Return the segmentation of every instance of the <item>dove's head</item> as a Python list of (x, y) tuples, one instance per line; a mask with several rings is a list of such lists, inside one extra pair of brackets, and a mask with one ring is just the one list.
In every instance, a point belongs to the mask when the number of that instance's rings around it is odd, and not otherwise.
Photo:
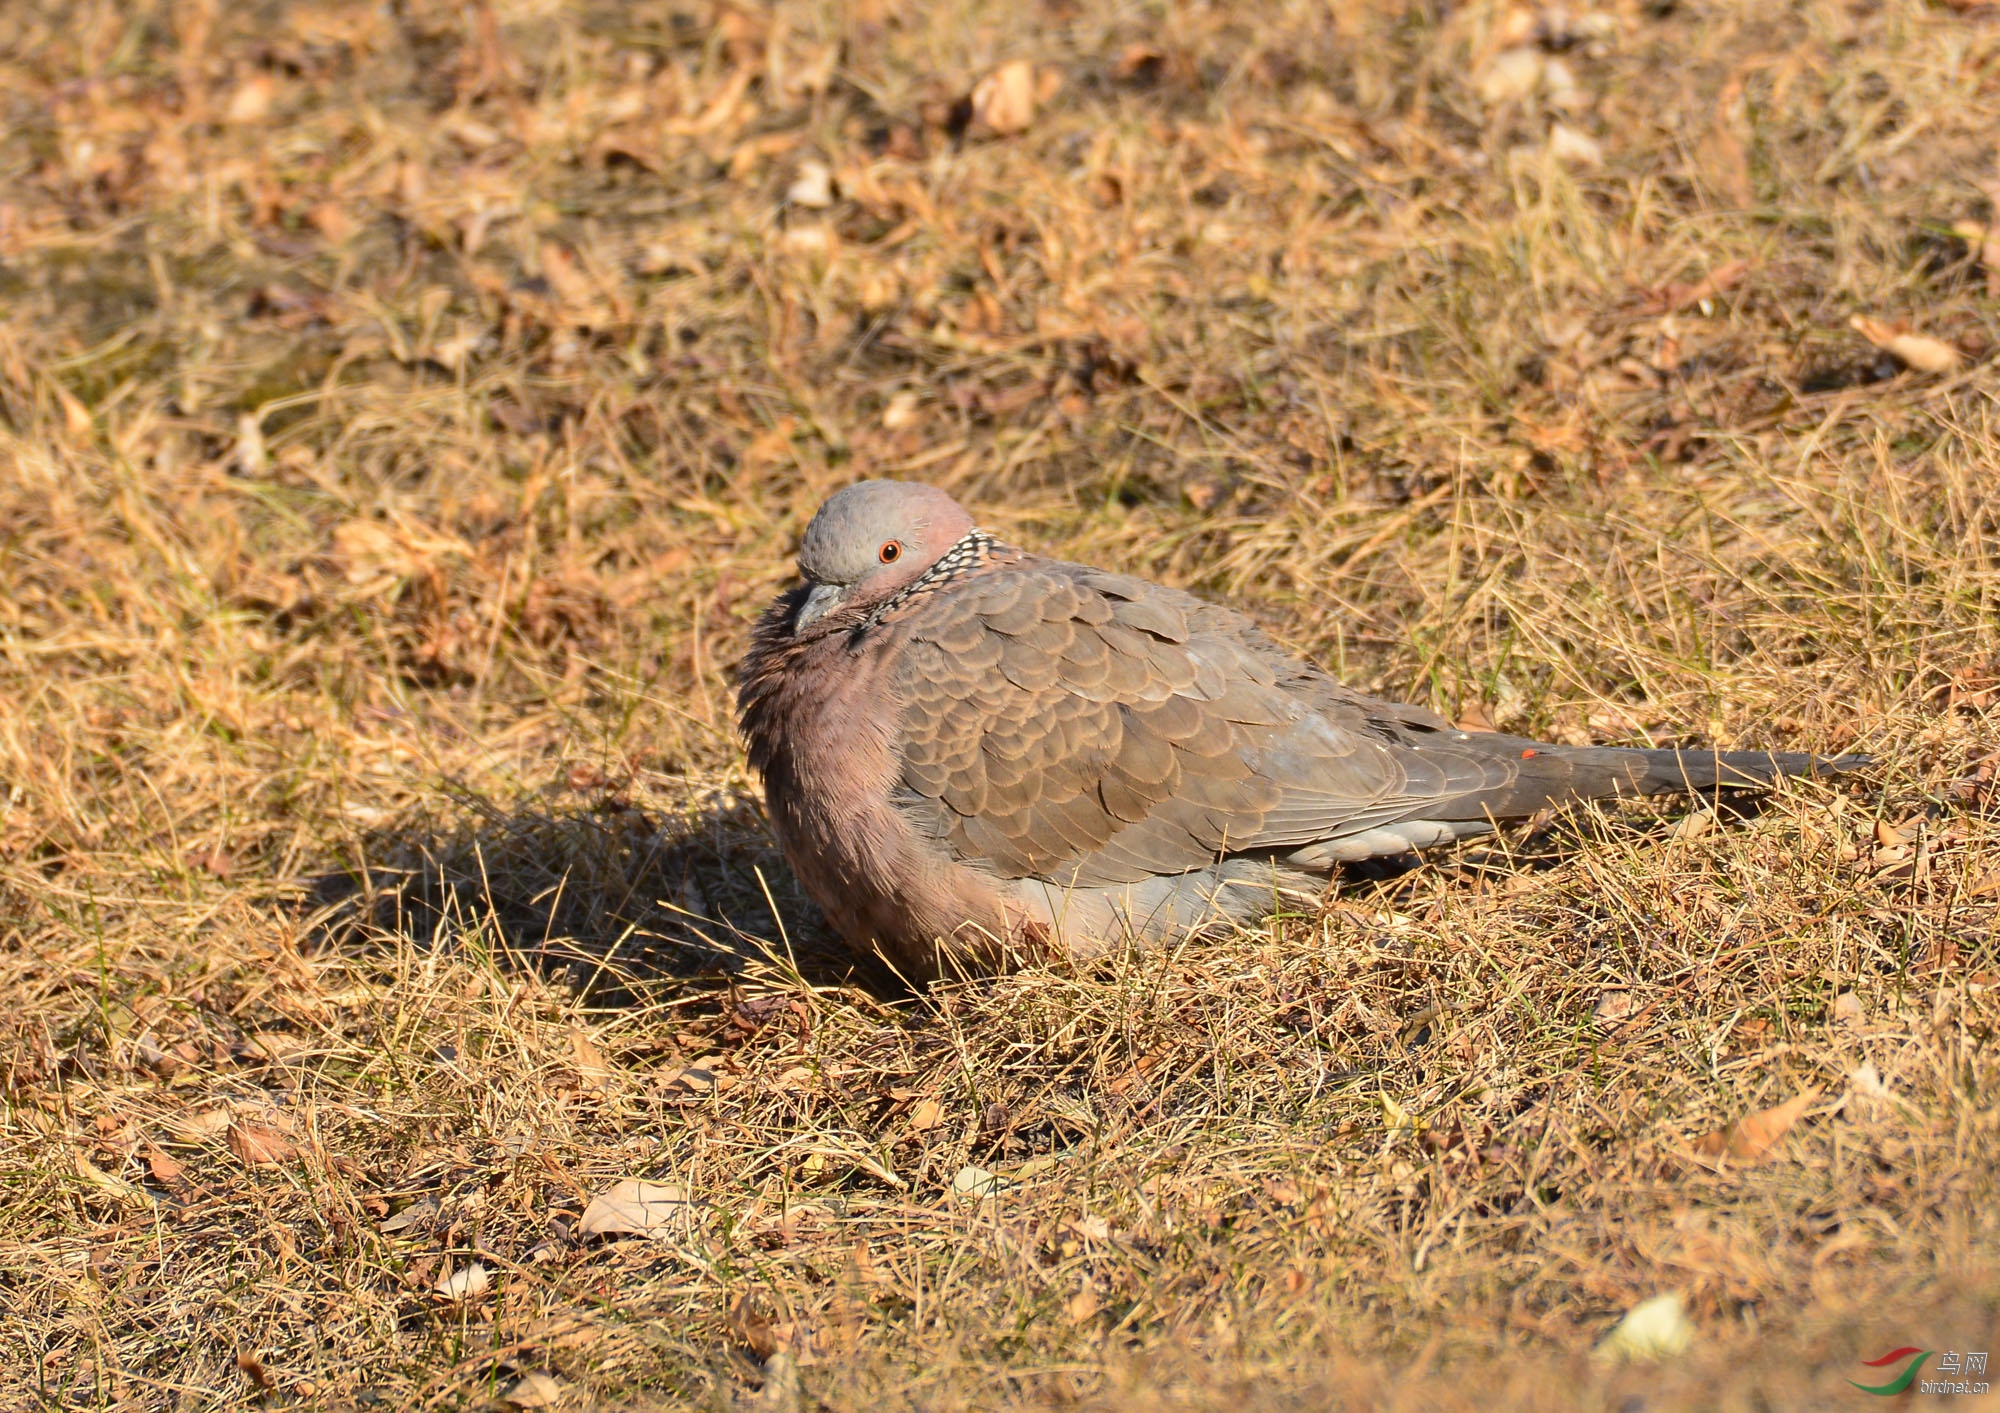
[(856, 623), (928, 572), (975, 527), (968, 513), (947, 494), (929, 485), (872, 479), (842, 489), (822, 504), (807, 528), (797, 560), (808, 586), (791, 623), (795, 637), (820, 624), (825, 629)]

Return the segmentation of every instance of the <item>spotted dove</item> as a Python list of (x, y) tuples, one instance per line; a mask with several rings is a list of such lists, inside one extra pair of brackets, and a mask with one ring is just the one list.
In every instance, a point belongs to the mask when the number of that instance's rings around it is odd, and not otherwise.
[(832, 495), (809, 524), (797, 559), (806, 583), (781, 596), (759, 621), (741, 673), (740, 720), (779, 841), (800, 882), (851, 947), (880, 952), (910, 975), (1002, 967), (1053, 956), (1086, 957), (1126, 940), (1144, 943), (1269, 916), (1283, 895), (1320, 894), (1335, 864), (1440, 846), (1566, 801), (1772, 783), (1778, 776), (1860, 763), (1792, 754), (1560, 746), (1454, 726), (1428, 710), (1364, 696), (1281, 648), (1240, 613), (1146, 581), (1025, 553), (981, 530), (949, 495), (926, 485), (868, 480)]

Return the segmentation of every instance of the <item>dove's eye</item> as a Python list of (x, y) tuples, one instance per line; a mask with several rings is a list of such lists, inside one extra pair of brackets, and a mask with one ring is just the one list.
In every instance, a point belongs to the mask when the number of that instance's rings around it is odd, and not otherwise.
[(891, 541), (883, 543), (879, 551), (879, 559), (884, 564), (894, 563), (900, 556), (902, 548), (898, 542)]

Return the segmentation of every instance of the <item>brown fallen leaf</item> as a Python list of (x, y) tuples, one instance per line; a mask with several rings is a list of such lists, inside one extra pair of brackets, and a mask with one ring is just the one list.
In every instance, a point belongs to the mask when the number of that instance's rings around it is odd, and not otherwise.
[(72, 441), (87, 442), (93, 434), (94, 424), (90, 411), (81, 400), (58, 383), (51, 383), (63, 413), (65, 430)]
[(1763, 1157), (1790, 1129), (1823, 1091), (1815, 1084), (1783, 1104), (1748, 1114), (1726, 1128), (1699, 1137), (1693, 1143), (1694, 1152), (1714, 1160), (1726, 1156), (1744, 1163), (1754, 1163)]
[(1594, 167), (1602, 164), (1604, 157), (1602, 145), (1595, 139), (1580, 130), (1565, 123), (1557, 122), (1550, 127), (1546, 151), (1558, 162), (1577, 167)]
[(1705, 836), (1713, 830), (1717, 823), (1717, 813), (1711, 809), (1698, 809), (1677, 822), (1669, 832), (1669, 837), (1678, 840), (1694, 840)]
[(173, 1183), (185, 1170), (185, 1165), (167, 1155), (156, 1147), (148, 1146), (145, 1153), (145, 1159), (150, 1176), (158, 1183)]
[(338, 526), (332, 534), (332, 549), (348, 583), (367, 586), (363, 593), (380, 592), (401, 580), (436, 573), (440, 558), (474, 559), (477, 555), (472, 546), (460, 538), (440, 534), (420, 525), (357, 519)]
[(1106, 1088), (1112, 1094), (1123, 1094), (1160, 1064), (1168, 1055), (1169, 1047), (1157, 1046), (1138, 1059), (1131, 1070), (1108, 1084)]
[(1873, 345), (1883, 349), (1913, 370), (1941, 375), (1955, 371), (1965, 362), (1964, 355), (1952, 345), (1941, 340), (1911, 331), (1905, 322), (1889, 323), (1858, 314), (1851, 318), (1850, 325)]
[(601, 1053), (584, 1030), (573, 1026), (570, 1036), (573, 1063), (585, 1088), (601, 1090), (608, 1087), (611, 1077), (611, 1071)]
[(1061, 1224), (1063, 1229), (1085, 1240), (1100, 1242), (1109, 1240), (1113, 1234), (1113, 1228), (1108, 1220), (1100, 1216), (1085, 1214)]
[(257, 74), (245, 81), (236, 88), (224, 110), (224, 121), (232, 125), (249, 125), (259, 123), (269, 115), (277, 90), (276, 80), (270, 74)]
[(1038, 76), (1032, 64), (1024, 60), (1015, 60), (1003, 65), (980, 81), (971, 93), (972, 118), (999, 136), (1023, 132), (1033, 123), (1039, 106), (1054, 90), (1043, 91), (1048, 76)]
[(183, 1067), (179, 1059), (161, 1048), (151, 1032), (147, 1031), (134, 1038), (132, 1042), (132, 1059), (137, 1064), (151, 1070), (164, 1078), (170, 1078)]
[(1501, 50), (1480, 71), (1475, 82), (1475, 89), (1480, 99), (1491, 107), (1526, 100), (1542, 83), (1546, 59), (1537, 49), (1523, 44)]
[(1601, 1029), (1628, 1018), (1638, 1005), (1629, 989), (1606, 987), (1601, 991), (1592, 1013), (1595, 1022)]
[(232, 1048), (232, 1057), (254, 1063), (277, 1063), (296, 1062), (311, 1049), (310, 1042), (304, 1037), (287, 1032), (262, 1031), (246, 1036), (242, 1042)]
[(1183, 494), (1194, 509), (1200, 512), (1207, 513), (1221, 503), (1229, 489), (1227, 482), (1217, 479), (1205, 479), (1192, 482), (1183, 488)]
[(545, 1372), (531, 1371), (522, 1375), (504, 1396), (506, 1402), (520, 1408), (542, 1408), (555, 1406), (563, 1400), (567, 1392), (567, 1386), (560, 1380)]
[(1066, 1302), (1066, 1313), (1071, 1323), (1079, 1325), (1091, 1320), (1099, 1311), (1100, 1303), (1098, 1295), (1092, 1287), (1086, 1286)]
[(582, 1235), (634, 1234), (652, 1237), (669, 1235), (686, 1228), (694, 1212), (683, 1188), (676, 1184), (623, 1179), (593, 1197), (575, 1228)]
[(330, 242), (336, 244), (344, 243), (356, 230), (355, 221), (337, 204), (329, 201), (316, 204), (308, 209), (306, 216), (308, 223)]
[(1745, 1019), (1738, 1024), (1732, 1033), (1732, 1043), (1739, 1047), (1759, 1044), (1765, 1039), (1770, 1029), (1770, 1022), (1767, 1017), (1756, 1016)]
[(580, 327), (599, 329), (614, 321), (617, 316), (598, 284), (578, 259), (562, 246), (552, 241), (543, 241), (540, 247), (541, 272), (561, 304), (563, 314), (570, 323)]
[(155, 1199), (135, 1185), (100, 1169), (80, 1153), (72, 1154), (72, 1162), (77, 1175), (119, 1201), (141, 1206), (151, 1206)]
[(239, 1119), (230, 1123), (227, 1140), (230, 1151), (248, 1166), (255, 1167), (280, 1165), (297, 1157), (298, 1148), (291, 1139), (279, 1129), (266, 1125)]
[[(205, 1110), (170, 1121), (177, 1137), (189, 1143), (220, 1136), (228, 1130), (232, 1121), (231, 1111), (225, 1106)], [(184, 1047), (176, 1046), (176, 1052)]]
[(220, 848), (193, 852), (188, 855), (186, 861), (190, 867), (200, 869), (219, 879), (227, 879), (234, 870), (235, 858), (226, 850)]
[(689, 1093), (704, 1094), (729, 1086), (725, 1081), (733, 1081), (733, 1077), (718, 1072), (714, 1067), (715, 1061), (711, 1058), (693, 1060), (687, 1066), (666, 1070), (656, 1082), (657, 1087), (663, 1090), (678, 1089)]
[(760, 1359), (768, 1359), (779, 1349), (780, 1339), (774, 1324), (758, 1307), (750, 1294), (746, 1293), (735, 1301), (728, 1314), (728, 1326), (732, 1335)]
[(1644, 309), (1647, 314), (1676, 313), (1700, 304), (1740, 284), (1751, 269), (1749, 261), (1740, 259), (1718, 266), (1700, 279), (1691, 283), (1669, 283), (1647, 291)]
[(1963, 686), (1955, 681), (1947, 687), (1947, 710), (1954, 711), (1982, 712), (2000, 700), (2000, 688), (1992, 685), (1976, 686)]
[(944, 1108), (936, 1099), (927, 1097), (918, 1102), (911, 1111), (909, 1122), (909, 1128), (912, 1133), (922, 1133), (938, 1127), (944, 1121)]
[(851, 1252), (851, 1276), (856, 1283), (864, 1285), (889, 1285), (894, 1283), (894, 1277), (878, 1265), (874, 1259), (868, 1243), (864, 1240), (855, 1243)]

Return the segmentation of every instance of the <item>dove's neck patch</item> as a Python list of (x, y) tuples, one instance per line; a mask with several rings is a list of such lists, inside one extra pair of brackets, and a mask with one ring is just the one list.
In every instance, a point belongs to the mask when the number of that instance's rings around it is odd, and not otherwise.
[(853, 629), (857, 635), (875, 626), (887, 615), (914, 598), (962, 578), (987, 564), (995, 554), (1007, 548), (985, 530), (974, 528), (959, 539), (925, 572), (875, 608)]

